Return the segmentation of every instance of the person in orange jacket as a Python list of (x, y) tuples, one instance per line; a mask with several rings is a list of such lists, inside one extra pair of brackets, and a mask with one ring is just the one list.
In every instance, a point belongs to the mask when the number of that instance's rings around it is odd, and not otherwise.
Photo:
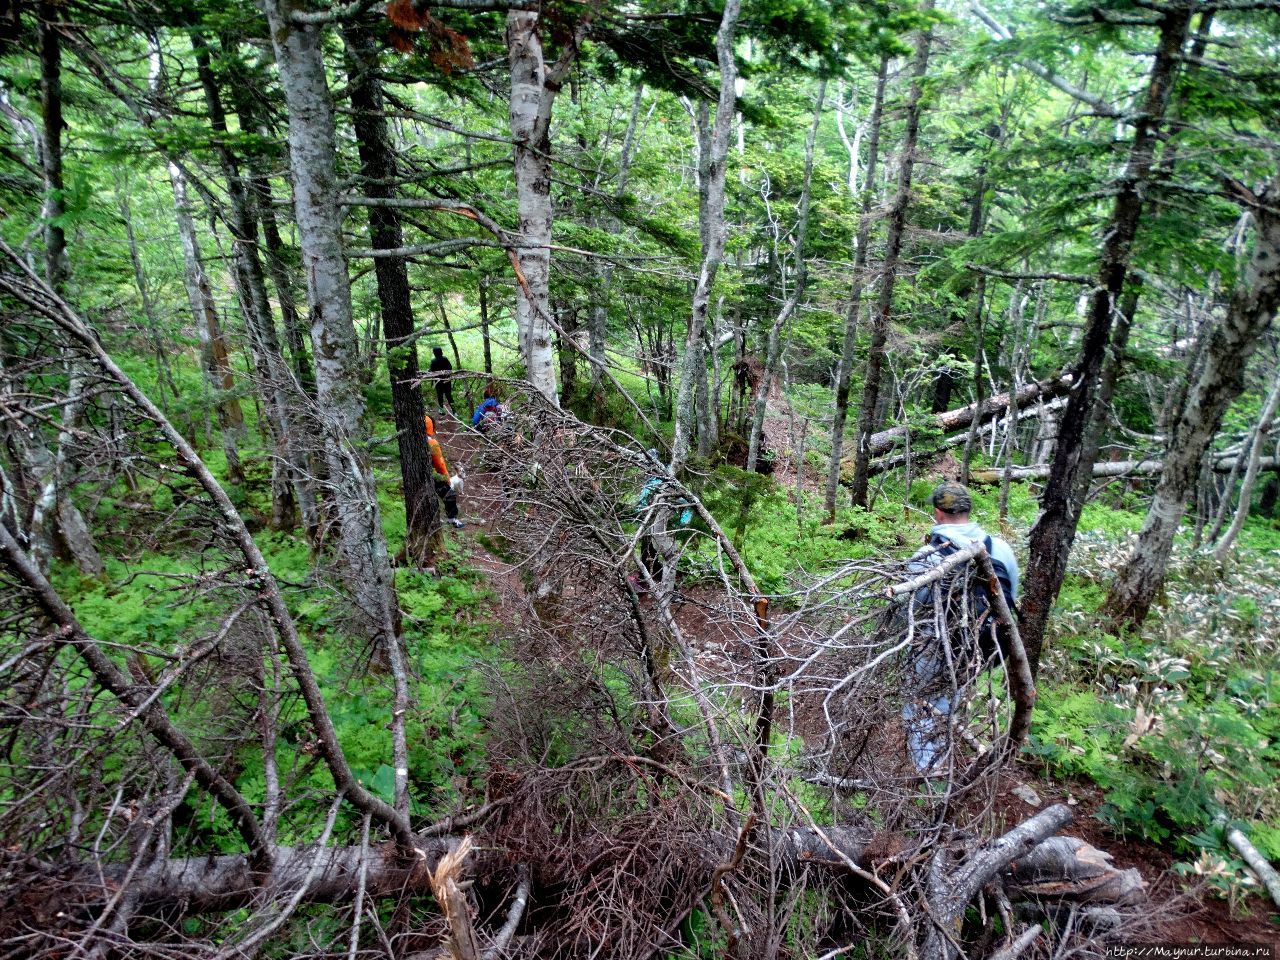
[(464, 527), (464, 523), (459, 517), (457, 494), (462, 488), (462, 478), (458, 476), (451, 476), (440, 444), (435, 436), (435, 426), (433, 418), (429, 415), (424, 415), (424, 425), (431, 457), (434, 484), (437, 495), (444, 505), (448, 522), (456, 528)]

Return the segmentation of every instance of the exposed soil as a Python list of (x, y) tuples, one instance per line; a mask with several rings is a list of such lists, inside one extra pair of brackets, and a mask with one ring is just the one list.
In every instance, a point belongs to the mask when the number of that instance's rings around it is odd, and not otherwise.
[[(1104, 802), (1102, 791), (1090, 782), (1078, 780), (1063, 782), (1044, 777), (1029, 761), (1016, 762), (1001, 774), (994, 812), (998, 822), (1011, 826), (1051, 803), (1067, 803), (1075, 808), (1076, 818), (1065, 831), (1110, 854), (1115, 867), (1138, 869), (1146, 882), (1156, 921), (1150, 942), (1177, 944), (1268, 944), (1280, 947), (1280, 913), (1264, 894), (1251, 895), (1233, 911), (1229, 904), (1202, 886), (1198, 887), (1172, 870), (1176, 858), (1164, 848), (1134, 837), (1118, 835), (1095, 816)], [(1042, 802), (1037, 808), (1012, 791), (1023, 786), (1031, 787)]]

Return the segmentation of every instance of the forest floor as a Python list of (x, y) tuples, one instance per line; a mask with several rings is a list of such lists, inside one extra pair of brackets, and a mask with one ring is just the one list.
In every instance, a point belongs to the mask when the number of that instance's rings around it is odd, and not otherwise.
[[(1263, 894), (1233, 905), (1174, 871), (1175, 856), (1159, 845), (1113, 832), (1096, 814), (1105, 803), (1102, 790), (1084, 778), (1067, 781), (1045, 774), (1042, 765), (1024, 757), (1001, 774), (993, 814), (998, 826), (1012, 827), (1051, 803), (1068, 803), (1077, 811), (1069, 832), (1111, 855), (1115, 867), (1137, 868), (1146, 882), (1158, 919), (1154, 937), (1161, 942), (1183, 944), (1280, 944), (1280, 927), (1270, 917), (1276, 912)], [(481, 463), (482, 442), (464, 423), (445, 415), (437, 419), (440, 440), (451, 467), (465, 476), (465, 489), (460, 500), (461, 514), (468, 525), (459, 532), (448, 531), (451, 550), (484, 573), (493, 596), (494, 618), (504, 624), (516, 624), (529, 607), (521, 568), (494, 555), (486, 546), (484, 534), (504, 506), (495, 477)], [(691, 645), (713, 673), (724, 663), (725, 655), (742, 642), (719, 610), (725, 598), (718, 591), (695, 587), (684, 591), (675, 619)], [(773, 478), (788, 491), (795, 487), (794, 455), (790, 446), (790, 416), (783, 399), (768, 406), (765, 430), (776, 446), (779, 464)], [(801, 484), (807, 492), (819, 492), (823, 480), (807, 470)], [(1023, 797), (1039, 798), (1036, 806)]]

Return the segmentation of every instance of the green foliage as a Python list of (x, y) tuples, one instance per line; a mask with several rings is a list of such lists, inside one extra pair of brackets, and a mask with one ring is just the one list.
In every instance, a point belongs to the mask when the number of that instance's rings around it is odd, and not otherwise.
[[(1079, 538), (1075, 573), (1060, 598), (1050, 672), (1056, 682), (1042, 681), (1028, 749), (1057, 774), (1088, 777), (1103, 789), (1105, 802), (1098, 815), (1114, 828), (1186, 851), (1198, 845), (1221, 812), (1253, 821), (1245, 832), (1260, 832), (1265, 844), (1275, 839), (1266, 827), (1280, 807), (1277, 774), (1280, 770), (1280, 675), (1273, 656), (1259, 647), (1256, 637), (1272, 635), (1278, 615), (1275, 576), (1270, 565), (1241, 574), (1225, 590), (1218, 571), (1207, 571), (1194, 560), (1176, 562), (1166, 589), (1178, 600), (1155, 614), (1141, 633), (1119, 638), (1098, 632), (1090, 620), (1102, 597), (1108, 571), (1127, 546), (1104, 533), (1109, 512), (1098, 510), (1090, 533)], [(1202, 859), (1186, 869), (1216, 883), (1231, 874), (1222, 862)], [(1122, 533), (1141, 518), (1110, 510), (1110, 527)]]
[[(484, 760), (487, 696), (476, 662), (491, 657), (485, 598), (474, 572), (444, 561), (436, 578), (413, 570), (398, 570), (397, 586), (405, 615), (404, 639), (414, 679), (411, 688), (413, 707), (407, 730), (410, 749), (411, 813), (428, 820), (455, 808), (479, 786)], [(149, 554), (129, 564), (110, 558), (104, 579), (85, 582), (67, 569), (59, 569), (58, 585), (72, 600), (78, 617), (92, 636), (109, 637), (122, 649), (134, 646), (145, 652), (134, 657), (146, 669), (161, 669), (168, 653), (184, 648), (202, 630), (209, 630), (218, 611), (208, 603), (189, 597), (186, 588), (209, 558), (187, 555)], [(310, 588), (291, 593), (291, 606), (345, 756), (358, 779), (389, 803), (393, 798), (392, 742), (387, 722), (393, 704), (389, 678), (365, 664), (359, 647), (341, 633), (324, 590)], [(280, 827), (281, 843), (305, 842), (317, 839), (333, 784), (324, 766), (315, 762), (302, 703), (294, 700), (282, 718), (285, 735), (277, 747), (276, 764), (309, 797), (292, 806)], [(219, 708), (225, 694), (190, 696), (179, 683), (165, 696), (166, 708), (175, 721), (213, 743), (243, 739), (235, 714)], [(275, 576), (287, 583), (311, 582), (313, 560), (305, 543), (289, 534), (270, 532), (256, 538)], [(240, 841), (226, 812), (201, 792), (191, 808), (186, 843), (235, 850)], [(251, 739), (238, 750), (236, 785), (251, 803), (263, 802), (266, 788), (261, 754)], [(219, 682), (233, 692), (244, 681), (224, 674)]]
[[(770, 478), (721, 465), (703, 492), (702, 499), (732, 537), (761, 589), (767, 593), (782, 592), (788, 576), (798, 569), (813, 569), (836, 560), (882, 555), (889, 550), (900, 550), (907, 544), (901, 532), (901, 509), (885, 501), (872, 511), (855, 508), (839, 511), (835, 525), (822, 524), (820, 511), (807, 507), (797, 523), (795, 504)], [(777, 549), (782, 542), (789, 546), (785, 551)]]

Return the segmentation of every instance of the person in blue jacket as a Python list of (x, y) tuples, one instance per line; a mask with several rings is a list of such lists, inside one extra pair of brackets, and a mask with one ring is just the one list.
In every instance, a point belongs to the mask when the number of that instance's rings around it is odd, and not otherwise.
[(471, 426), (482, 432), (486, 432), (494, 426), (499, 425), (506, 416), (506, 409), (497, 397), (497, 391), (492, 383), (485, 387), (484, 397), (481, 403), (474, 412), (471, 421)]
[[(659, 557), (658, 539), (668, 533), (665, 516), (663, 511), (653, 520), (651, 529), (643, 534), (640, 539), (641, 562), (655, 582), (661, 580), (662, 572)], [(666, 481), (663, 475), (656, 473), (647, 479), (641, 490), (636, 503), (636, 514), (643, 516), (649, 512), (650, 503)], [(670, 505), (674, 509), (679, 509), (678, 528), (687, 528), (693, 520), (693, 505), (683, 500)], [(637, 575), (630, 578), (638, 593), (647, 590), (647, 586)], [(661, 463), (657, 449), (650, 449), (646, 453), (653, 462)]]

